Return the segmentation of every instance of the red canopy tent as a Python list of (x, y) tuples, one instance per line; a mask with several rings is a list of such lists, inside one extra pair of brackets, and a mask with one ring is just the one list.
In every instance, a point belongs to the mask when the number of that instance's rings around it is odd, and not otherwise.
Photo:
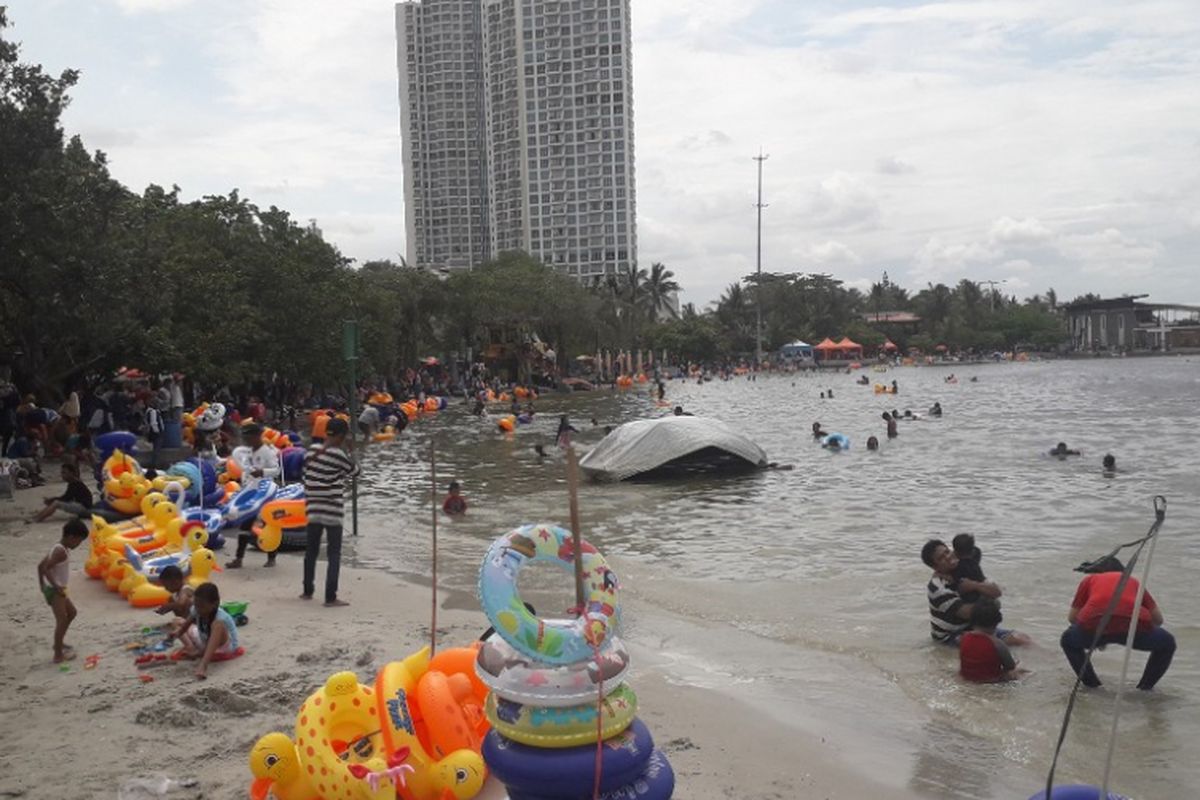
[(849, 338), (844, 336), (837, 344), (837, 347), (842, 350), (851, 351), (856, 350), (861, 353), (862, 349), (862, 345), (854, 342)]
[(895, 351), (899, 348), (889, 339), (882, 345), (882, 349), (886, 351)]
[(813, 347), (814, 350), (827, 351), (832, 351), (840, 349), (838, 344), (832, 341), (830, 338), (826, 337), (823, 341)]

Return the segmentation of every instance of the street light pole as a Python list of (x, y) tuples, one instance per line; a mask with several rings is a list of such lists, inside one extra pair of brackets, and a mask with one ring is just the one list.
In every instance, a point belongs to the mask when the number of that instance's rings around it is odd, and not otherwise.
[(756, 261), (756, 273), (757, 279), (755, 296), (756, 300), (756, 353), (755, 372), (761, 367), (763, 357), (762, 344), (762, 332), (761, 285), (762, 265), (761, 259), (762, 251), (762, 211), (765, 206), (762, 199), (763, 162), (770, 156), (763, 154), (760, 146), (759, 155), (753, 158), (757, 163), (757, 200), (756, 204), (757, 216)]
[(1006, 280), (995, 281), (993, 280), (982, 280), (978, 283), (989, 285), (991, 290), (990, 295), (990, 310), (994, 312), (995, 308), (995, 296), (996, 298), (995, 286), (1005, 284)]

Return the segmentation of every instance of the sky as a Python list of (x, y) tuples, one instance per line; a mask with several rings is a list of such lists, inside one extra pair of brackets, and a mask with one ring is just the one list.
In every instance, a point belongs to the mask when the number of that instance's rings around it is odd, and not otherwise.
[[(962, 279), (1005, 281), (1000, 290), (1023, 298), (1053, 287), (1059, 295), (1149, 293), (1153, 301), (1200, 303), (1200, 0), (949, 0), (945, 2), (856, 2), (852, 0), (633, 0), (634, 108), (640, 265), (665, 262), (683, 286), (682, 300), (703, 307), (755, 266), (755, 154), (764, 151), (763, 270), (783, 272), (826, 272), (864, 290), (882, 274), (911, 289)], [(178, 184), (186, 200), (236, 189), (261, 207), (276, 205), (317, 224), (345, 255), (360, 262), (404, 253), (404, 218), (393, 4), (374, 0), (9, 0), (10, 36), (23, 43), (23, 57), (56, 71), (73, 66), (83, 71), (64, 125), (109, 156), (112, 174), (132, 188)]]

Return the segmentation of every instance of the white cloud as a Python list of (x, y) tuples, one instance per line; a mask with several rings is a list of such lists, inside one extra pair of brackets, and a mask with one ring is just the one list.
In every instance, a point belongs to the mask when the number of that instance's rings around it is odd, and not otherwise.
[(1002, 217), (994, 222), (989, 233), (989, 238), (991, 242), (1003, 245), (1030, 245), (1039, 244), (1047, 241), (1053, 237), (1051, 230), (1038, 220), (1034, 218), (1027, 218), (1018, 220), (1010, 217)]
[(146, 12), (165, 12), (175, 10), (192, 2), (194, 0), (117, 0), (117, 4), (124, 13), (135, 14)]
[(916, 171), (916, 167), (908, 162), (901, 159), (895, 156), (887, 156), (877, 159), (875, 168), (878, 173), (892, 175), (898, 175), (911, 173)]
[(873, 227), (879, 224), (882, 214), (876, 192), (859, 177), (843, 172), (837, 172), (820, 181), (819, 185), (811, 194), (807, 204), (801, 211), (798, 223), (805, 226), (844, 231), (863, 229)]
[(809, 248), (808, 256), (820, 266), (835, 265), (857, 265), (863, 260), (851, 249), (841, 242), (834, 240), (829, 240)]

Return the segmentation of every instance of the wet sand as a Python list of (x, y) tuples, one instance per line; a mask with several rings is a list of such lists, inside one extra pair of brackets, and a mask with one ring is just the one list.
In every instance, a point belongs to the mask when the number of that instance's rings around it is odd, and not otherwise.
[[(333, 610), (298, 599), (302, 561), (298, 554), (281, 554), (276, 569), (263, 569), (263, 555), (251, 552), (245, 569), (215, 576), (224, 600), (250, 601), (250, 624), (239, 631), (248, 654), (235, 661), (211, 666), (208, 681), (197, 681), (186, 663), (147, 671), (155, 680), (143, 684), (125, 645), (143, 638), (141, 627), (162, 621), (150, 611), (137, 610), (82, 573), (88, 543), (73, 552), (70, 594), (80, 612), (66, 638), (79, 655), (66, 672), (50, 662), (53, 619), (36, 586), (35, 564), (58, 539), (62, 520), (26, 526), (22, 520), (58, 489), (54, 485), (18, 492), (16, 502), (0, 501), (0, 651), (0, 685), (6, 687), (0, 700), (0, 798), (113, 798), (123, 782), (133, 777), (159, 774), (197, 782), (168, 794), (178, 798), (242, 798), (251, 782), (246, 755), (259, 736), (274, 730), (291, 733), (299, 703), (332, 673), (348, 669), (369, 680), (380, 665), (408, 655), (429, 640), (430, 589), (380, 572), (342, 567), (342, 595), (352, 606)], [(914, 797), (908, 789), (873, 781), (869, 760), (844, 761), (850, 732), (815, 733), (813, 724), (790, 726), (732, 695), (686, 685), (662, 668), (672, 655), (661, 641), (643, 641), (635, 630), (626, 637), (635, 657), (630, 682), (638, 693), (641, 714), (677, 772), (676, 797), (690, 800)], [(470, 643), (487, 625), (485, 616), (467, 595), (440, 596), (439, 642), (448, 646)], [(503, 787), (490, 780), (481, 799), (502, 800)], [(99, 655), (95, 669), (84, 669), (85, 657)]]

